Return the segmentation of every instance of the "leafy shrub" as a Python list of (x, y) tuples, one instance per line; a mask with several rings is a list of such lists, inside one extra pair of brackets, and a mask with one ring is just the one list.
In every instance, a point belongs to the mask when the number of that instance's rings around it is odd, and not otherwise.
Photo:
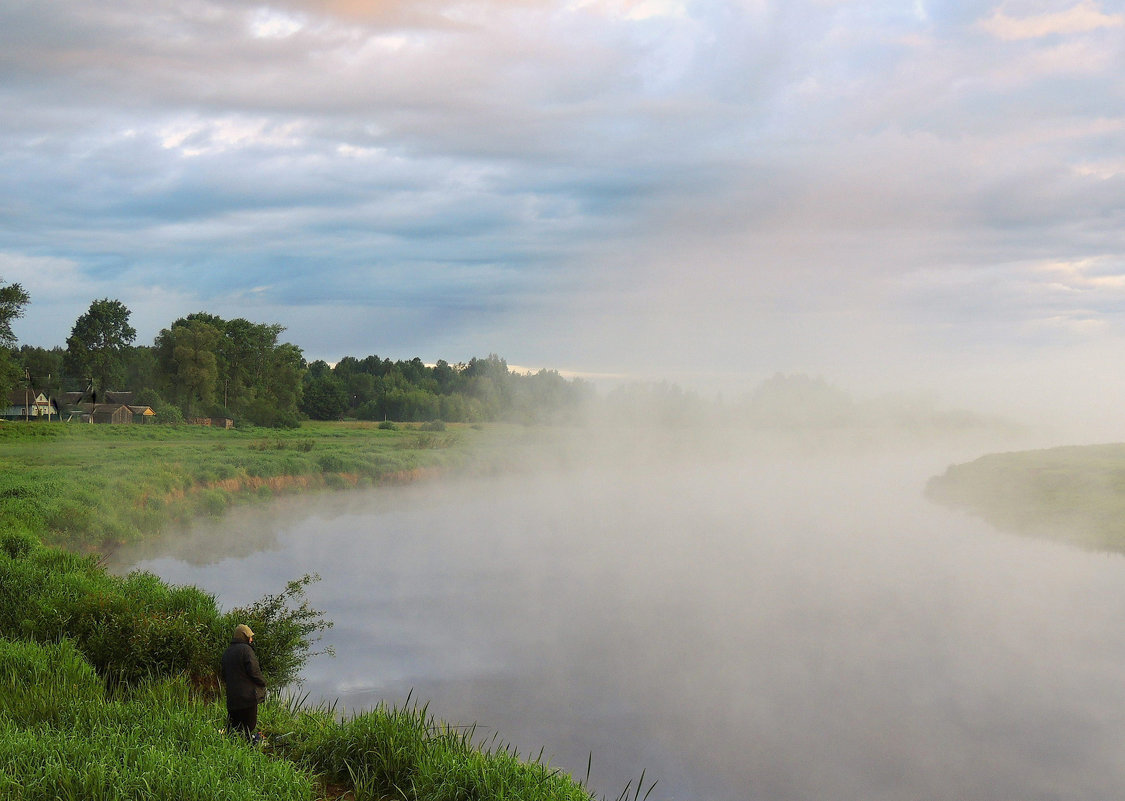
[(184, 416), (182, 410), (174, 404), (162, 402), (152, 406), (154, 413), (156, 422), (162, 424), (182, 424), (184, 421)]
[(276, 595), (268, 595), (248, 606), (234, 609), (224, 617), (228, 632), (241, 623), (247, 623), (256, 633), (255, 650), (264, 673), (270, 686), (279, 687), (292, 683), (298, 678), (301, 668), (314, 653), (310, 650), (323, 631), (331, 627), (332, 623), (323, 618), (323, 613), (310, 607), (305, 592), (307, 587), (321, 578), (315, 574), (307, 574), (298, 579), (288, 582), (284, 591)]
[(172, 587), (150, 573), (136, 572), (122, 578), (107, 574), (93, 557), (76, 556), (53, 548), (33, 547), (15, 559), (0, 549), (0, 637), (27, 639), (43, 643), (69, 637), (98, 673), (115, 685), (132, 684), (148, 676), (171, 676), (182, 672), (206, 684), (212, 681), (234, 625), (247, 621), (260, 635), (258, 639), (260, 665), (275, 688), (293, 682), (310, 655), (313, 636), (331, 625), (304, 600), (304, 589), (316, 578), (308, 576), (289, 583), (281, 595), (267, 596), (249, 607), (222, 615), (212, 595), (191, 587)]
[(300, 427), (300, 422), (296, 414), (276, 407), (268, 401), (261, 399), (257, 399), (248, 405), (244, 413), (245, 418), (255, 425), (271, 428), (294, 429)]
[(346, 460), (338, 454), (325, 454), (318, 457), (317, 462), (321, 471), (328, 473), (334, 473), (345, 472), (348, 466)]

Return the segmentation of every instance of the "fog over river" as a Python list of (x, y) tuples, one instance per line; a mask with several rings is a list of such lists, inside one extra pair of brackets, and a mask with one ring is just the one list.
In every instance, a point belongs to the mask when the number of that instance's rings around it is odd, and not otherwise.
[(198, 584), (229, 608), (281, 590), (287, 580), (312, 571), (324, 577), (308, 591), (312, 603), (336, 623), (323, 639), (337, 654), (309, 662), (304, 690), (352, 709), (403, 701), (410, 690), (441, 719), (480, 727), (581, 777), (593, 753), (592, 786), (612, 798), (644, 769), (655, 799), (815, 801), (935, 799), (1018, 801), (1125, 798), (1125, 559), (999, 533), (982, 522), (934, 505), (921, 495), (927, 477), (985, 451), (903, 453), (794, 449), (763, 455), (752, 447), (731, 448), (713, 461), (672, 449), (665, 459), (642, 453), (503, 475), (302, 497), (242, 508), (145, 547), (117, 553), (116, 569), (145, 568), (175, 583)]

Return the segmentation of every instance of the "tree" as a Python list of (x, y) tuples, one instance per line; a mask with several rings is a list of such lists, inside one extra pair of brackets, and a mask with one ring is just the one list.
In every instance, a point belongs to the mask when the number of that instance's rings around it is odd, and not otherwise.
[(303, 396), (300, 406), (301, 411), (313, 420), (339, 420), (348, 408), (348, 395), (341, 381), (329, 375), (313, 377), (305, 376)]
[(16, 338), (11, 327), (12, 321), (23, 316), (23, 310), (31, 298), (19, 283), (8, 284), (0, 287), (0, 389), (1, 397), (6, 398), (8, 394), (17, 384), (21, 373), (10, 350), (16, 345)]
[(132, 390), (138, 392), (145, 389), (156, 389), (160, 382), (160, 370), (155, 349), (151, 346), (142, 346), (131, 347), (124, 353), (125, 375), (125, 385)]
[(64, 381), (64, 369), (63, 364), (65, 351), (59, 346), (49, 349), (37, 346), (22, 345), (15, 354), (20, 368), (20, 375), (29, 377), (33, 388), (56, 396), (61, 392)]
[(173, 398), (186, 414), (222, 414), (264, 425), (297, 426), (305, 363), (300, 347), (287, 343), (279, 343), (278, 338), (284, 327), (280, 325), (254, 323), (241, 318), (228, 321), (206, 312), (198, 312), (179, 319), (158, 335), (155, 345), (157, 360), (163, 379), (163, 397)]
[(96, 389), (104, 390), (123, 381), (126, 350), (136, 337), (136, 330), (129, 324), (130, 310), (118, 300), (104, 298), (92, 302), (88, 311), (78, 318), (67, 341), (66, 368), (72, 376), (90, 379)]
[(186, 416), (195, 416), (204, 413), (213, 400), (218, 377), (218, 367), (215, 352), (221, 335), (212, 324), (196, 319), (188, 322), (178, 321), (171, 328), (162, 330), (157, 336), (155, 347), (157, 357), (168, 384), (169, 393)]

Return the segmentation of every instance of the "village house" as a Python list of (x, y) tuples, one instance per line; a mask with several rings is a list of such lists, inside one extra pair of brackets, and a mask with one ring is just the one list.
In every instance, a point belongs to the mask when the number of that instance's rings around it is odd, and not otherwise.
[(67, 392), (62, 395), (64, 402), (62, 406), (66, 421), (71, 421), (108, 424), (149, 423), (155, 422), (155, 414), (150, 406), (133, 404), (133, 392), (98, 391), (88, 390), (84, 392)]
[(9, 392), (7, 399), (7, 403), (0, 414), (0, 418), (8, 420), (41, 420), (60, 419), (58, 406), (55, 400), (46, 396), (43, 392), (27, 389), (19, 389)]

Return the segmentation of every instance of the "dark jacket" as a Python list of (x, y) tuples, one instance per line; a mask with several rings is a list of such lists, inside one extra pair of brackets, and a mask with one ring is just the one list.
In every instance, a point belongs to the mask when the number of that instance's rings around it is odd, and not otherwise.
[(222, 679), (226, 686), (226, 700), (228, 709), (242, 709), (252, 707), (265, 700), (266, 695), (265, 684), (256, 655), (249, 643), (235, 639), (227, 648), (222, 657)]

